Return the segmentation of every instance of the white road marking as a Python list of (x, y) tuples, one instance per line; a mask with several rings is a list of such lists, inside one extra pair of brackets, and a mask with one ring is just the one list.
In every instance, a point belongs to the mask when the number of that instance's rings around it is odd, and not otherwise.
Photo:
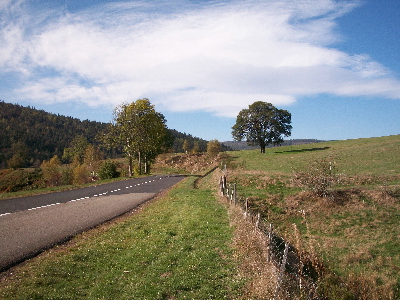
[[(62, 204), (58, 202), (51, 204), (37, 207), (26, 209), (29, 211), (35, 210), (37, 209), (49, 207), (57, 205), (58, 205)], [(127, 185), (126, 189), (138, 186), (156, 181), (156, 179), (152, 179), (154, 180), (144, 182), (129, 186), (129, 188)], [(113, 192), (121, 191), (121, 189), (116, 189), (116, 190), (104, 192), (99, 194), (93, 195), (93, 197), (98, 197), (104, 195), (105, 195), (110, 192), (112, 193)], [(92, 197), (87, 197), (75, 199), (68, 201), (70, 202), (74, 202), (86, 199), (90, 199)], [(2, 213), (4, 214), (0, 214), (0, 217), (12, 214), (10, 213)], [(161, 177), (157, 179), (162, 181), (163, 177)]]

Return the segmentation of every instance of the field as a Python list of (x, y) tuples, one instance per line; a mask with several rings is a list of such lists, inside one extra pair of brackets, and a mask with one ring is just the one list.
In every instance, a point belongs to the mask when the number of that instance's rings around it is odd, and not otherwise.
[[(232, 152), (225, 162), (228, 170), (228, 182), (237, 184), (238, 197), (248, 198), (253, 209), (261, 212), (265, 221), (274, 224), (280, 233), (296, 245), (301, 239), (300, 250), (323, 262), (324, 270), (319, 289), (330, 299), (400, 299), (400, 232), (398, 228), (400, 217), (400, 135), (378, 138), (328, 142), (298, 146), (280, 147), (268, 149), (266, 154), (260, 154), (257, 150)], [(319, 184), (323, 192), (313, 189)]]

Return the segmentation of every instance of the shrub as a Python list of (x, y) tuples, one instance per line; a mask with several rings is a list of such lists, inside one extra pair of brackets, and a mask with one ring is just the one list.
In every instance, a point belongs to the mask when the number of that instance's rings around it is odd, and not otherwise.
[(41, 181), (42, 175), (39, 169), (32, 171), (22, 169), (18, 169), (18, 170), (2, 172), (0, 179), (0, 191), (9, 192), (14, 192), (22, 190), (28, 190), (35, 189), (41, 187)]
[(113, 178), (118, 177), (117, 167), (115, 163), (113, 161), (109, 160), (108, 160), (104, 162), (103, 163), (98, 172), (99, 178), (103, 180), (104, 179), (109, 179)]
[(335, 163), (328, 159), (321, 159), (312, 163), (306, 171), (295, 172), (293, 181), (299, 186), (311, 191), (317, 195), (321, 197), (325, 197), (329, 195), (329, 189), (339, 182), (339, 177), (336, 172)]
[(48, 161), (43, 161), (43, 162), (40, 167), (41, 167), (43, 173), (43, 177), (45, 181), (47, 186), (58, 186), (62, 184), (62, 177), (61, 162), (56, 155), (54, 157), (47, 162)]
[(218, 140), (212, 140), (208, 142), (207, 147), (207, 154), (212, 158), (216, 157), (219, 153), (221, 150), (221, 145)]
[(87, 183), (91, 181), (91, 178), (89, 170), (88, 171), (87, 165), (83, 164), (81, 165), (77, 165), (73, 170), (73, 184), (83, 184)]
[(63, 167), (61, 173), (62, 171), (62, 177), (61, 184), (64, 185), (68, 185), (72, 184), (74, 179), (73, 176), (73, 169), (69, 166), (65, 167)]

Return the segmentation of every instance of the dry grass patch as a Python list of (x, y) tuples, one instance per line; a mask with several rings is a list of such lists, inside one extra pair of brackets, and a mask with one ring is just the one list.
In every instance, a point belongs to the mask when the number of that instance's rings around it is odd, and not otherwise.
[(231, 224), (235, 229), (234, 233), (233, 246), (236, 250), (236, 258), (239, 262), (239, 276), (241, 279), (245, 279), (246, 284), (243, 293), (239, 299), (272, 299), (273, 297), (277, 279), (277, 271), (272, 263), (268, 263), (268, 252), (267, 245), (262, 233), (256, 230), (253, 224), (246, 220), (240, 208), (233, 206), (229, 206), (228, 210)]

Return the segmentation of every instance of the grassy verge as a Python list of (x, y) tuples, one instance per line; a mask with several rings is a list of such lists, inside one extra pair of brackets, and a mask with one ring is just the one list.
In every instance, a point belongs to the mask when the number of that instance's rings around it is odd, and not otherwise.
[(193, 190), (193, 178), (189, 178), (162, 198), (146, 206), (138, 213), (115, 224), (85, 233), (73, 239), (71, 247), (62, 246), (36, 258), (9, 272), (0, 282), (0, 299), (215, 299), (234, 298), (239, 288), (239, 283), (235, 279), (235, 263), (230, 259), (232, 252), (230, 245), (233, 233), (224, 207), (218, 203), (210, 190)]

